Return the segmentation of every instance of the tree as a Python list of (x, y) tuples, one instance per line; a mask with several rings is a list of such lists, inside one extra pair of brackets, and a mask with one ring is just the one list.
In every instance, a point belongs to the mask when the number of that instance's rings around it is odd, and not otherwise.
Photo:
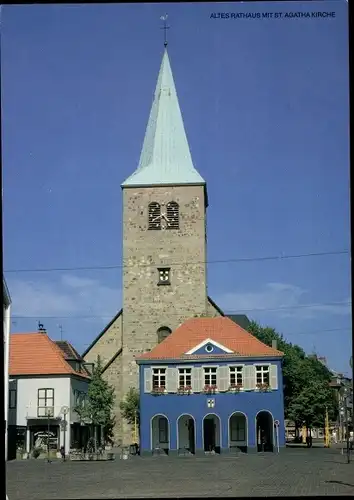
[(257, 338), (271, 347), (273, 339), (277, 341), (277, 348), (284, 353), (283, 364), (284, 401), (286, 418), (293, 420), (296, 428), (306, 425), (308, 427), (323, 427), (324, 423), (325, 410), (328, 409), (329, 419), (335, 419), (338, 411), (334, 395), (329, 385), (331, 378), (331, 372), (315, 357), (307, 356), (301, 347), (292, 344), (286, 341), (283, 336), (278, 333), (272, 328), (266, 327), (262, 327), (257, 323), (253, 321), (249, 327), (249, 331)]
[(102, 365), (99, 355), (98, 357), (88, 389), (87, 398), (83, 405), (78, 405), (75, 410), (82, 421), (90, 421), (94, 427), (96, 435), (97, 427), (101, 427), (103, 431), (104, 442), (112, 441), (115, 419), (112, 414), (115, 396), (113, 387), (108, 384), (109, 383), (102, 378)]
[(131, 387), (123, 400), (120, 404), (120, 409), (123, 417), (130, 425), (134, 425), (136, 419), (138, 426), (140, 420), (139, 403), (139, 391), (136, 389)]
[(333, 418), (334, 413), (333, 396), (332, 392), (326, 381), (317, 380), (310, 379), (300, 392), (300, 393), (296, 395), (290, 403), (288, 409), (288, 415), (291, 420), (307, 427), (307, 428), (318, 427), (323, 427), (324, 423), (324, 417), (326, 409), (328, 410), (329, 416)]

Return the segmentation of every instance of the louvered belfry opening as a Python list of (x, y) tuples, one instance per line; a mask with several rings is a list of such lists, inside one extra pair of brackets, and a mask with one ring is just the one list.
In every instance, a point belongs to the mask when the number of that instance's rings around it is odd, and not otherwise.
[(161, 228), (161, 207), (159, 203), (155, 202), (151, 202), (148, 207), (148, 229), (151, 230), (160, 230)]
[(168, 221), (167, 225), (167, 229), (179, 229), (179, 206), (177, 202), (172, 201), (167, 204), (166, 210), (167, 208), (167, 217)]

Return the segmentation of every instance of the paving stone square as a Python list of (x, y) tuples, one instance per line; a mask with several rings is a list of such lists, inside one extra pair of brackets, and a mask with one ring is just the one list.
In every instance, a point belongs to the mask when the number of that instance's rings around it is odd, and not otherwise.
[(348, 465), (346, 455), (342, 455), (339, 449), (305, 448), (292, 449), (283, 449), (279, 454), (263, 454), (232, 456), (180, 457), (154, 457), (148, 458), (134, 457), (128, 460), (120, 460), (118, 456), (114, 462), (64, 462), (56, 461), (49, 464), (41, 460), (14, 461), (7, 464), (7, 492), (9, 500), (26, 499), (85, 499), (182, 497), (259, 496), (354, 495), (354, 458)]

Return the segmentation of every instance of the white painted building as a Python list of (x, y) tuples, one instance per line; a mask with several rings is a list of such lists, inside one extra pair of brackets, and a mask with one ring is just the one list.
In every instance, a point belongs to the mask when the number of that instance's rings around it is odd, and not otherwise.
[(43, 330), (37, 333), (15, 334), (10, 335), (10, 363), (9, 402), (9, 429), (12, 439), (12, 458), (16, 457), (16, 450), (20, 445), (23, 453), (31, 453), (34, 448), (46, 449), (47, 437), (50, 436), (50, 447), (54, 453), (64, 446), (67, 454), (72, 447), (79, 447), (86, 438), (87, 426), (79, 420), (79, 416), (74, 410), (77, 405), (84, 404), (90, 379), (89, 371), (76, 351), (66, 342), (57, 343), (52, 341)]
[(9, 341), (10, 335), (11, 313), (11, 300), (9, 292), (6, 283), (5, 278), (3, 278), (3, 331), (4, 353), (4, 409), (5, 431), (5, 461), (8, 457), (8, 405), (9, 383)]

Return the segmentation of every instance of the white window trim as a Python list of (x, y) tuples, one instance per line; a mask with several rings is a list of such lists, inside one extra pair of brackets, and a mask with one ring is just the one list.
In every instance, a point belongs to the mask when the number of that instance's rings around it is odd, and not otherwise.
[(270, 383), (270, 371), (271, 363), (267, 362), (261, 362), (259, 363), (254, 363), (253, 365), (255, 368), (254, 372), (255, 380), (255, 391), (256, 391), (260, 390), (257, 388), (257, 366), (266, 366), (268, 367), (269, 379), (269, 385)]
[[(212, 368), (216, 369), (216, 376), (217, 378), (217, 372), (220, 365), (202, 365), (203, 373), (203, 391), (201, 392), (204, 392), (204, 388), (206, 384), (205, 383), (205, 368), (207, 369)], [(217, 388), (216, 389), (215, 392), (218, 392), (218, 388)], [(216, 388), (217, 387), (217, 380), (216, 378)]]
[(231, 372), (230, 369), (233, 368), (242, 368), (242, 386), (240, 389), (240, 391), (244, 391), (244, 377), (243, 373), (245, 364), (238, 363), (234, 364), (228, 365), (229, 373), (229, 386), (231, 385), (230, 380), (231, 376)]
[(193, 354), (197, 351), (208, 344), (212, 344), (214, 346), (226, 352), (224, 353), (232, 354), (233, 352), (232, 350), (217, 342), (209, 338), (207, 338), (199, 344), (191, 349), (187, 352), (184, 354), (189, 355)]
[(177, 386), (177, 390), (178, 390), (180, 386), (179, 383), (179, 370), (182, 369), (180, 370), (186, 369), (190, 369), (191, 371), (190, 375), (191, 377), (191, 389), (190, 391), (192, 394), (193, 390), (192, 384), (193, 378), (193, 370), (194, 366), (182, 365), (178, 365), (176, 366), (177, 372), (178, 381)]
[(162, 392), (166, 393), (167, 391), (167, 370), (169, 367), (164, 365), (162, 366), (151, 366), (151, 392), (154, 392), (153, 379), (154, 374), (154, 370), (164, 369), (166, 370), (165, 377), (165, 390)]

